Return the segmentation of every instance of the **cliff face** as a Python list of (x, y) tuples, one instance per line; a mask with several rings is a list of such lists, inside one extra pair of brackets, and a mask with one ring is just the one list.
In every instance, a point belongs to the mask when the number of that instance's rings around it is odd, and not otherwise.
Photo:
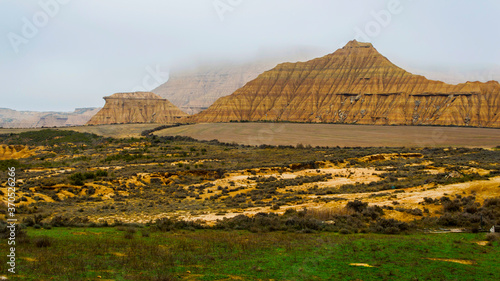
[(283, 63), (272, 69), (263, 73), (229, 96), (220, 98), (208, 109), (185, 120), (192, 122), (267, 121), (322, 122), (370, 124), (433, 125), (456, 125), (494, 127), (500, 127), (500, 84), (495, 81), (484, 83), (474, 82), (452, 85), (437, 81), (429, 80), (422, 76), (412, 74), (396, 66), (383, 56), (369, 43), (360, 43), (354, 40), (332, 54), (305, 62), (291, 63)]
[(91, 118), (87, 125), (113, 124), (134, 123), (175, 123), (181, 118), (188, 115), (183, 112), (167, 100), (149, 92), (135, 92), (133, 93), (118, 93), (104, 98), (106, 102), (105, 106), (95, 115)]
[(83, 125), (89, 121), (91, 117), (97, 113), (100, 108), (78, 108), (73, 112), (46, 112), (24, 111), (19, 111), (1, 108), (0, 111), (0, 127), (5, 128), (28, 128), (51, 127), (76, 126)]

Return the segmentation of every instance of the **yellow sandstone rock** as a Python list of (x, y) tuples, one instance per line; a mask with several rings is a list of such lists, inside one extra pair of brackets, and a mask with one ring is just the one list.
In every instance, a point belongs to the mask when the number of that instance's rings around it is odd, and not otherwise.
[(456, 85), (447, 84), (439, 81), (429, 80), (422, 76), (412, 74), (396, 66), (383, 56), (369, 43), (362, 43), (352, 40), (344, 47), (331, 54), (305, 62), (283, 63), (270, 70), (263, 73), (229, 96), (220, 98), (206, 110), (184, 119), (189, 122), (271, 121), (355, 123), (360, 124), (436, 125), (449, 125), (495, 127), (500, 127), (500, 85), (497, 81), (482, 82), (468, 82)]
[(135, 92), (133, 93), (117, 93), (110, 96), (104, 97), (106, 104), (98, 113), (91, 118), (87, 125), (115, 124), (136, 123), (158, 123), (165, 124), (177, 122), (180, 118), (188, 115), (183, 112), (169, 101), (149, 92)]

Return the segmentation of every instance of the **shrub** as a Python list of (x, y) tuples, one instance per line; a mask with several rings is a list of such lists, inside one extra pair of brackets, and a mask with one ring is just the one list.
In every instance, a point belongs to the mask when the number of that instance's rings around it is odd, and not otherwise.
[(30, 217), (25, 217), (22, 222), (27, 226), (33, 226), (35, 225), (35, 221), (34, 218)]
[(347, 229), (343, 228), (342, 228), (339, 232), (341, 234), (349, 234), (352, 232)]
[(52, 239), (48, 237), (44, 236), (40, 236), (42, 237), (37, 237), (34, 239), (34, 243), (36, 247), (41, 248), (50, 247), (52, 244)]
[(484, 207), (489, 208), (500, 208), (500, 198), (489, 198), (491, 199), (486, 199), (483, 204)]
[(407, 213), (417, 216), (423, 216), (423, 214), (422, 210), (418, 208), (413, 208), (415, 209), (410, 209), (406, 210)]
[(126, 231), (127, 229), (125, 226), (121, 225), (117, 226), (116, 225), (116, 230), (119, 231)]
[[(368, 207), (363, 210), (362, 212), (363, 216), (368, 217), (369, 217), (372, 219), (376, 219), (381, 216), (384, 215), (384, 212), (382, 208), (378, 206), (371, 206), (373, 207)], [(365, 204), (367, 204), (366, 202)]]
[(154, 225), (154, 229), (161, 231), (170, 231), (178, 229), (201, 229), (206, 228), (198, 222), (180, 220), (169, 218), (160, 218), (162, 219), (157, 219)]
[(430, 204), (434, 203), (434, 199), (428, 197), (424, 197), (424, 201), (426, 204)]
[[(10, 237), (11, 237), (11, 228), (8, 228), (6, 223), (0, 221), (0, 239), (6, 239)], [(26, 235), (26, 233), (22, 230), (20, 225), (16, 225), (14, 230), (15, 236), (16, 238), (25, 237)]]
[(368, 203), (360, 201), (361, 200), (357, 200), (353, 201), (349, 201), (346, 206), (348, 208), (353, 210), (357, 212), (361, 212), (367, 208), (368, 204)]
[(488, 233), (485, 238), (488, 241), (492, 242), (500, 240), (500, 234), (496, 233)]
[(135, 234), (137, 232), (136, 228), (132, 227), (128, 227), (126, 230), (126, 232), (133, 234)]
[(446, 212), (457, 212), (461, 211), (461, 205), (459, 200), (455, 200), (451, 201), (445, 201), (445, 203), (443, 205), (443, 211)]
[(73, 174), (69, 177), (70, 183), (74, 185), (83, 186), (84, 184), (85, 177), (82, 173), (78, 172), (74, 174)]
[(386, 219), (380, 218), (375, 222), (370, 224), (370, 230), (373, 232), (381, 233), (386, 234), (397, 234), (401, 232), (409, 229), (409, 225), (407, 223), (398, 221), (393, 219)]
[(108, 172), (105, 170), (97, 170), (95, 173), (96, 177), (106, 177), (108, 176)]

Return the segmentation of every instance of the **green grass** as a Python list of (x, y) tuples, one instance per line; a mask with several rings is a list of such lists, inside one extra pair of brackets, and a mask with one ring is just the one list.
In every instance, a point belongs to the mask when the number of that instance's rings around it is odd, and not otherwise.
[[(166, 232), (151, 232), (149, 237), (141, 237), (141, 231), (137, 231), (132, 239), (125, 238), (126, 231), (120, 231), (116, 228), (54, 228), (50, 229), (29, 229), (28, 234), (31, 242), (17, 244), (17, 274), (8, 277), (12, 280), (90, 280), (98, 278), (120, 280), (175, 280), (187, 278), (191, 280), (225, 280), (236, 277), (246, 280), (455, 280), (497, 280), (500, 267), (498, 261), (500, 242), (485, 246), (479, 246), (473, 242), (484, 240), (485, 233), (388, 235), (364, 234), (341, 235), (333, 233), (317, 233), (309, 234), (276, 232), (270, 233), (252, 233), (244, 231), (223, 231), (209, 230)], [(476, 261), (473, 266), (450, 262), (429, 260), (425, 258), (463, 259)], [(52, 239), (51, 247), (37, 248), (33, 242), (43, 235)], [(355, 267), (349, 263), (366, 263), (375, 267)], [(1, 243), (0, 249), (3, 254), (7, 252), (7, 243)], [(7, 265), (0, 262), (0, 270), (7, 273)], [(37, 261), (26, 261), (26, 256)]]

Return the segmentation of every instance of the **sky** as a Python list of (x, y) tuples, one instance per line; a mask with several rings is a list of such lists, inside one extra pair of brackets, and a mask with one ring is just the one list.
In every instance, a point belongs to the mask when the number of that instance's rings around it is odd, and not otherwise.
[(141, 90), (149, 91), (167, 81), (170, 73), (202, 64), (241, 63), (274, 56), (293, 61), (298, 53), (307, 54), (312, 58), (334, 52), (352, 39), (371, 42), (377, 50), (397, 65), (413, 73), (453, 82), (500, 80), (500, 1), (495, 0), (276, 0), (19, 0), (0, 0), (0, 108), (42, 111), (72, 111), (76, 108), (104, 106), (103, 97), (114, 93)]

